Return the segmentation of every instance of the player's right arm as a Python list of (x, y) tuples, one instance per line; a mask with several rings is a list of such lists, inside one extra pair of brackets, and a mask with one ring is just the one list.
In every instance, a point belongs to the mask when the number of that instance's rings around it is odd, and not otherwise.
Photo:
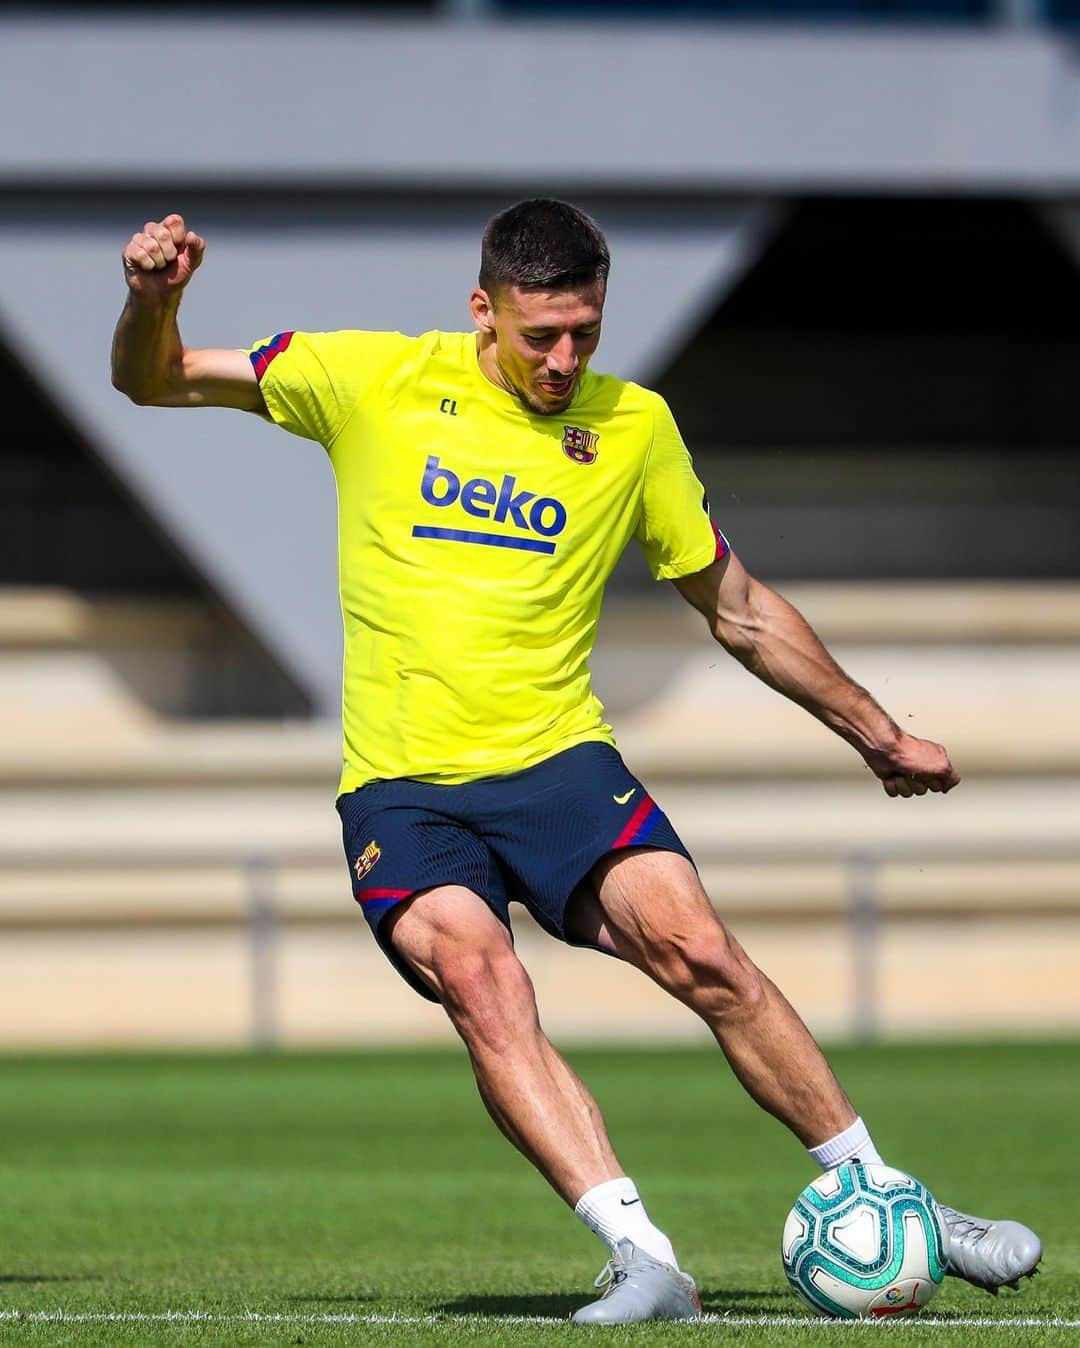
[(265, 403), (251, 362), (245, 351), (224, 349), (196, 349), (183, 346), (176, 317), (181, 295), (202, 260), (206, 242), (187, 227), (182, 217), (173, 213), (160, 222), (150, 221), (129, 240), (122, 253), (128, 297), (115, 331), (112, 350), (112, 383), (136, 404), (162, 407), (215, 406), (265, 413)]
[(714, 639), (765, 684), (799, 704), (853, 746), (880, 780), (887, 795), (905, 798), (950, 790), (961, 781), (943, 745), (906, 734), (865, 689), (854, 682), (838, 665), (800, 612), (784, 598), (748, 574), (731, 551), (702, 570), (674, 580), (682, 596), (706, 618)]

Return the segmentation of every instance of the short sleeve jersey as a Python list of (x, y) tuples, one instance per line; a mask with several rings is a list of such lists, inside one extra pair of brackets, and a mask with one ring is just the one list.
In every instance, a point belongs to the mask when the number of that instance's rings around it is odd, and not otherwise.
[(342, 793), (375, 779), (409, 778), (450, 784), (517, 771), (584, 741), (615, 742), (590, 685), (589, 666), (605, 583), (629, 540), (636, 536), (655, 578), (668, 580), (701, 570), (727, 550), (710, 521), (703, 491), (669, 409), (659, 394), (588, 370), (568, 411), (556, 416), (538, 416), (486, 378), (479, 366), (475, 334), (431, 332), (415, 338), (395, 333), (347, 332), (281, 333), (249, 351), (271, 419), (288, 430), (323, 444), (334, 466), (339, 504), (339, 569), (345, 641)]

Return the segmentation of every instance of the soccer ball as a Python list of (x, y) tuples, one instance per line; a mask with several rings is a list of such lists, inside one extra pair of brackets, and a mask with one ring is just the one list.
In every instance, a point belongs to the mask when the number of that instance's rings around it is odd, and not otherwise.
[(783, 1268), (793, 1289), (816, 1313), (844, 1319), (914, 1315), (933, 1298), (946, 1273), (950, 1236), (931, 1194), (915, 1177), (880, 1164), (844, 1164), (814, 1180), (797, 1198), (784, 1226), (782, 1245)]

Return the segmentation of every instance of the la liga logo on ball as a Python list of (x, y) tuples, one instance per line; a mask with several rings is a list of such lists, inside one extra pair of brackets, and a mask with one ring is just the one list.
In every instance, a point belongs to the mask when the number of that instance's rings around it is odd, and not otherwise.
[(598, 434), (579, 427), (564, 425), (564, 435), (562, 443), (563, 452), (576, 463), (584, 465), (592, 464), (598, 456), (597, 444), (599, 438)]
[(870, 1315), (873, 1319), (887, 1316), (912, 1314), (921, 1309), (927, 1298), (919, 1299), (920, 1283), (916, 1280), (910, 1290), (899, 1287), (891, 1287), (884, 1293), (883, 1304), (871, 1306)]
[(781, 1254), (787, 1279), (797, 1295), (818, 1314), (843, 1319), (906, 1317), (918, 1313), (934, 1296), (945, 1277), (951, 1240), (931, 1193), (914, 1177), (884, 1165), (843, 1164), (819, 1177), (798, 1196), (784, 1226)]

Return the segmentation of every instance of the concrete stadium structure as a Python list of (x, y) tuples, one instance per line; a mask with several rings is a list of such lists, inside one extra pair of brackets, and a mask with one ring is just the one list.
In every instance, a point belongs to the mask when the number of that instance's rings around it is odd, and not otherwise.
[(0, 19), (0, 116), (13, 132), (0, 141), (0, 334), (95, 451), (117, 472), (325, 712), (334, 714), (341, 652), (334, 592), (333, 489), (319, 455), (243, 419), (218, 413), (181, 415), (127, 408), (104, 379), (110, 328), (122, 299), (117, 253), (144, 218), (182, 209), (211, 241), (205, 266), (184, 307), (183, 332), (192, 344), (244, 345), (282, 327), (460, 327), (476, 265), (478, 232), (491, 210), (523, 193), (568, 192), (595, 210), (608, 228), (616, 260), (601, 367), (635, 378), (656, 378), (757, 257), (798, 193), (1019, 194), (1047, 206), (1062, 237), (1080, 254), (1080, 72), (1067, 41), (1042, 32), (799, 31), (660, 25), (386, 23), (315, 16), (258, 23), (237, 17)]

